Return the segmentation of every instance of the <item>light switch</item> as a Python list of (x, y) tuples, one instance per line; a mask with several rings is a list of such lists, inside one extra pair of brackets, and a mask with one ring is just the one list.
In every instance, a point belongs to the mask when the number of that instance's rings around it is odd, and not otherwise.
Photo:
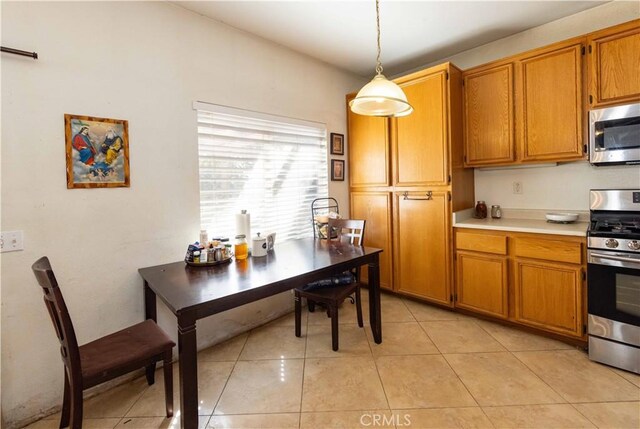
[(5, 252), (20, 251), (24, 250), (24, 246), (23, 231), (11, 231), (7, 232), (0, 232), (0, 252)]

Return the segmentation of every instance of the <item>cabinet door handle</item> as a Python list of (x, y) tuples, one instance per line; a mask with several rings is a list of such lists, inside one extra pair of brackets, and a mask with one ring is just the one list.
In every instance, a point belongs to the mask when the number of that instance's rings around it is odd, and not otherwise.
[(409, 193), (405, 191), (403, 194), (403, 200), (413, 200), (418, 201), (423, 200), (425, 201), (434, 199), (433, 198), (432, 191), (428, 191), (425, 193), (425, 197), (416, 197), (418, 198), (409, 197)]

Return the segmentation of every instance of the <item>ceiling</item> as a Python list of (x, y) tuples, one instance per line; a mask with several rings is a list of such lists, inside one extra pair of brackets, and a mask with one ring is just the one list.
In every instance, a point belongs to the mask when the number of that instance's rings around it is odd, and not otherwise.
[[(522, 31), (603, 4), (607, 1), (405, 1), (381, 0), (380, 7), (382, 62), (388, 77)], [(362, 1), (175, 1), (177, 5), (310, 56), (365, 77), (374, 75), (376, 52), (375, 0)]]

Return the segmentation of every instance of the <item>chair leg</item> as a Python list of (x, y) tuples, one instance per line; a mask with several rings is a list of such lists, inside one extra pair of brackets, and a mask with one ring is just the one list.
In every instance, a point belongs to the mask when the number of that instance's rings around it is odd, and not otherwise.
[(301, 337), (301, 298), (298, 292), (296, 290), (294, 299), (295, 303), (295, 336), (297, 337)]
[(331, 315), (332, 337), (332, 347), (333, 351), (338, 351), (339, 343), (339, 336), (338, 313), (338, 305), (331, 305), (330, 308)]
[(361, 294), (360, 287), (357, 287), (355, 293), (357, 316), (358, 325), (359, 327), (363, 327), (363, 317), (362, 313)]
[(155, 381), (155, 374), (156, 364), (154, 361), (154, 363), (147, 366), (146, 369), (146, 378), (149, 386), (153, 385)]
[(83, 411), (83, 391), (82, 387), (79, 382), (74, 380), (70, 387), (70, 422), (69, 427), (72, 429), (82, 429)]
[(60, 429), (65, 428), (69, 426), (70, 412), (70, 386), (66, 368), (65, 366), (64, 375), (64, 387), (63, 402), (61, 414), (60, 425)]
[(308, 311), (312, 313), (315, 311), (315, 302), (311, 300), (307, 299), (307, 301)]
[(168, 350), (164, 353), (163, 364), (164, 383), (165, 389), (166, 416), (169, 418), (173, 416), (173, 379), (172, 356), (172, 350)]

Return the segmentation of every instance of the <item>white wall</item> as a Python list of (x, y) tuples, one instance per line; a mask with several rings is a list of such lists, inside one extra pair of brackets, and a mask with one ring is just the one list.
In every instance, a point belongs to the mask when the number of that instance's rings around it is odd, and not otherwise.
[[(62, 403), (62, 369), (57, 342), (30, 266), (39, 256), (49, 255), (67, 301), (81, 343), (143, 320), (142, 284), (136, 268), (181, 260), (187, 244), (198, 237), (199, 207), (196, 121), (191, 102), (197, 100), (326, 123), (328, 131), (346, 134), (344, 95), (359, 88), (366, 80), (165, 2), (86, 2), (68, 3), (2, 2), (2, 45), (39, 52), (39, 61), (2, 54), (2, 95), (2, 230), (24, 230), (26, 250), (2, 255), (2, 416), (10, 426)], [(63, 113), (125, 119), (129, 120), (131, 188), (66, 190)], [(214, 342), (261, 323), (291, 307), (292, 297), (286, 294), (209, 319), (198, 326), (201, 345)], [(337, 196), (344, 211), (348, 212), (348, 182), (332, 183), (330, 193)], [(175, 337), (175, 320), (159, 302), (159, 323)]]
[[(636, 166), (604, 167), (596, 168), (585, 162), (577, 162), (550, 167), (485, 171), (475, 169), (475, 189), (476, 199), (485, 201), (489, 204), (499, 204), (506, 208), (546, 209), (589, 210), (588, 190), (594, 188), (640, 187), (640, 167)], [(449, 60), (462, 69), (466, 69), (515, 54), (628, 21), (640, 18), (640, 4), (636, 1), (614, 1), (493, 42), (432, 63), (435, 64)], [(523, 193), (518, 195), (513, 194), (512, 181), (522, 182)]]

